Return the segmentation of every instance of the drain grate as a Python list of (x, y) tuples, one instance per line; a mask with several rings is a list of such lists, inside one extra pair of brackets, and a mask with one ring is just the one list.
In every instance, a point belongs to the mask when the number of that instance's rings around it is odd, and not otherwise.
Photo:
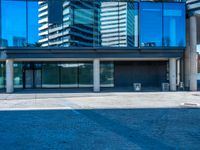
[(200, 98), (200, 94), (191, 94), (194, 96), (199, 96)]
[(184, 108), (200, 108), (200, 105), (196, 103), (182, 103), (180, 106)]

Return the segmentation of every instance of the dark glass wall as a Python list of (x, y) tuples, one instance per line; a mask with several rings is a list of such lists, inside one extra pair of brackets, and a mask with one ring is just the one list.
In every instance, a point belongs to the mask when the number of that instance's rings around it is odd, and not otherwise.
[(64, 63), (60, 64), (61, 70), (60, 75), (61, 87), (65, 88), (66, 86), (66, 88), (71, 87), (78, 87), (78, 63), (70, 62), (62, 62)]
[(14, 66), (14, 88), (23, 88), (23, 63), (14, 63), (13, 68)]
[(42, 87), (45, 88), (58, 88), (59, 86), (59, 65), (56, 63), (43, 63), (42, 70)]
[(4, 62), (0, 62), (0, 89), (5, 88), (5, 63)]
[(78, 72), (79, 78), (79, 87), (92, 87), (93, 85), (93, 64), (89, 62), (84, 62), (86, 63), (79, 63), (79, 74)]
[(99, 1), (92, 1), (84, 0), (80, 1), (58, 0), (0, 0), (1, 13), (0, 46), (4, 47), (80, 47), (160, 47), (164, 46), (171, 47), (185, 47), (185, 3), (141, 2), (126, 0), (116, 1), (118, 0), (108, 1), (103, 0)]
[(100, 67), (100, 79), (101, 87), (114, 87), (114, 63), (112, 62), (101, 62)]
[[(89, 87), (93, 87), (93, 63), (89, 61), (85, 62), (43, 62), (39, 63), (29, 62), (18, 62), (14, 63), (14, 87), (17, 88), (74, 88)], [(100, 66), (100, 69), (101, 87), (113, 87), (114, 85), (114, 79), (113, 75), (114, 71), (114, 66), (113, 62), (102, 62)], [(4, 88), (5, 86), (5, 63), (1, 62), (3, 63), (0, 63), (0, 88)]]

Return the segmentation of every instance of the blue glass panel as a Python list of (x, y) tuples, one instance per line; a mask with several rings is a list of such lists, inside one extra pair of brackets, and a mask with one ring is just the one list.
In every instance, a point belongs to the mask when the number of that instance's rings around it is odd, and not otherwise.
[(1, 3), (1, 10), (2, 28), (2, 46), (4, 47), (11, 46), (22, 47), (26, 46), (27, 41), (26, 36), (27, 32), (26, 31), (26, 2), (24, 1), (7, 1), (3, 0)]
[(39, 32), (38, 27), (39, 29), (38, 19), (39, 21), (38, 17), (39, 13), (38, 14), (39, 6), (38, 1), (28, 1), (27, 5), (28, 5), (27, 15), (28, 17), (28, 23), (27, 21), (28, 27), (27, 25), (28, 34), (27, 32), (28, 36), (27, 38), (28, 40), (28, 46), (35, 47), (40, 47), (40, 44), (38, 43), (39, 37)]
[(164, 38), (163, 42), (164, 46), (179, 47), (185, 47), (186, 45), (186, 28), (185, 17), (186, 19), (185, 10), (185, 4), (181, 3), (165, 3), (163, 4), (164, 9), (163, 13), (164, 17)]
[(143, 47), (158, 47), (162, 46), (162, 3), (140, 2), (140, 46)]

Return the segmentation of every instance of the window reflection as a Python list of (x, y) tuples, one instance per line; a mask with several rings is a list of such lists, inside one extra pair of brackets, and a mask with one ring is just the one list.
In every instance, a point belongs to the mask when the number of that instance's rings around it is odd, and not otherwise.
[(185, 23), (185, 6), (183, 3), (182, 5), (180, 4), (167, 3), (163, 5), (164, 10), (164, 14), (163, 12), (164, 18), (164, 46), (173, 47), (177, 46), (182, 47), (186, 46), (185, 39), (186, 34), (184, 29), (186, 28)]
[(162, 45), (162, 3), (161, 3), (142, 2), (140, 4), (140, 42), (140, 46), (145, 47), (161, 47)]
[(112, 62), (102, 62), (100, 65), (100, 79), (101, 87), (114, 87), (114, 63)]
[(1, 0), (1, 16), (2, 22), (1, 20), (2, 26), (1, 24), (2, 29), (2, 33), (1, 37), (3, 42), (2, 41), (2, 46), (5, 47), (11, 46), (16, 47), (23, 47), (27, 46), (27, 40), (26, 36), (27, 32), (26, 23), (26, 2), (24, 1), (7, 1), (3, 0), (2, 2)]
[(156, 47), (165, 46), (169, 47), (180, 46), (185, 46), (185, 3), (165, 3), (159, 2), (155, 3), (149, 2), (125, 1), (79, 1), (59, 0), (61, 1), (53, 0), (8, 0), (0, 0), (1, 4), (1, 38), (0, 46), (4, 47), (83, 47)]
[(100, 12), (101, 10), (100, 17), (101, 41), (102, 41), (101, 45), (104, 46), (126, 47), (137, 47), (138, 45), (138, 5), (137, 3), (129, 2), (102, 2)]
[(39, 32), (38, 30), (39, 26), (38, 21), (38, 17), (39, 13), (38, 12), (39, 6), (37, 1), (28, 1), (27, 4), (28, 7), (27, 12), (27, 19), (28, 17), (27, 23), (27, 27), (28, 33), (27, 31), (28, 46), (33, 47), (40, 47), (40, 44), (38, 42), (39, 38), (38, 34), (39, 36)]
[(14, 88), (22, 88), (23, 86), (23, 63), (16, 63), (13, 65), (14, 69)]

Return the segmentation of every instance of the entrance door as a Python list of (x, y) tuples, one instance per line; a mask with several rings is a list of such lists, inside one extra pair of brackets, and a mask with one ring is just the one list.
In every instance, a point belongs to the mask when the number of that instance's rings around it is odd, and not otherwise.
[(36, 70), (28, 69), (26, 70), (25, 71), (25, 88), (41, 88), (41, 70), (39, 69)]

